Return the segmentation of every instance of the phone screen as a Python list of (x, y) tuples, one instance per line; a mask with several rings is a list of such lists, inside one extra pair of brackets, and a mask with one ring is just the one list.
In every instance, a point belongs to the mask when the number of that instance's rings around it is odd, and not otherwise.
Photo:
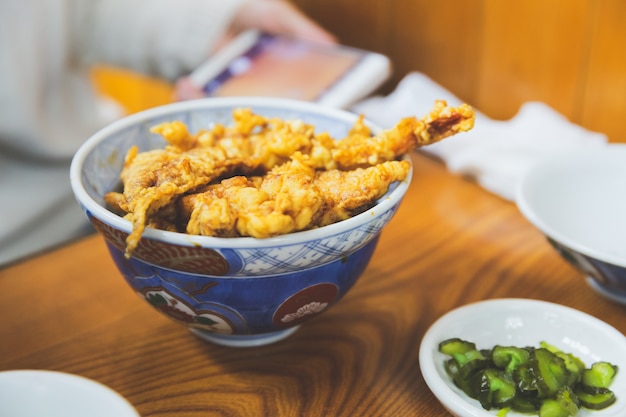
[(312, 101), (316, 100), (327, 91), (361, 60), (363, 52), (348, 48), (328, 47), (270, 35), (262, 35), (254, 46), (244, 54), (236, 58), (215, 78), (204, 87), (205, 94), (212, 96), (241, 96), (245, 95), (278, 97)]

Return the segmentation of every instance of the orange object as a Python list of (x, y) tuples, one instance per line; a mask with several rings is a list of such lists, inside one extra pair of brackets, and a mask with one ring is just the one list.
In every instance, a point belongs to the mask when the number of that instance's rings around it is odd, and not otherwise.
[(93, 82), (97, 90), (102, 94), (120, 103), (128, 113), (133, 113), (153, 107), (174, 102), (174, 85), (167, 81), (160, 79), (139, 74), (129, 70), (105, 66), (98, 66), (93, 68), (91, 74)]

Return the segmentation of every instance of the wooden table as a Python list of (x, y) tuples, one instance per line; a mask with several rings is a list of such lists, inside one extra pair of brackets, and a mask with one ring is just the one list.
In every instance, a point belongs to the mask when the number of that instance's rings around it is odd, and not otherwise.
[(96, 235), (0, 271), (0, 370), (32, 368), (64, 371), (85, 376), (106, 384), (126, 397), (143, 416), (441, 416), (447, 414), (426, 386), (419, 371), (418, 352), (421, 336), (438, 317), (454, 308), (473, 301), (506, 297), (538, 298), (572, 307), (598, 317), (626, 334), (626, 308), (605, 300), (590, 290), (579, 273), (562, 260), (537, 230), (522, 217), (515, 205), (486, 192), (476, 184), (449, 173), (440, 163), (416, 152), (414, 178), (403, 205), (383, 234), (371, 264), (350, 292), (334, 308), (304, 324), (296, 333), (279, 343), (257, 348), (228, 348), (205, 343), (180, 326), (157, 313), (130, 290), (111, 261), (102, 239)]

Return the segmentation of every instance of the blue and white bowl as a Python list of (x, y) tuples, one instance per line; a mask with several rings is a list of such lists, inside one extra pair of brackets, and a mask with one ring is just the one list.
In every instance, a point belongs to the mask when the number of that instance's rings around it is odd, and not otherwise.
[(587, 283), (596, 291), (610, 300), (626, 304), (626, 144), (610, 144), (597, 148), (568, 152), (540, 161), (523, 177), (517, 192), (516, 201), (521, 213), (546, 236), (551, 245), (570, 263), (586, 276)]
[(395, 213), (409, 185), (410, 177), (404, 182), (395, 183), (373, 208), (352, 218), (320, 228), (266, 239), (244, 238), (218, 238), (146, 229), (138, 246), (129, 260), (124, 257), (125, 240), (132, 229), (131, 223), (108, 210), (102, 200), (105, 193), (119, 188), (121, 170), (127, 150), (135, 144), (142, 151), (163, 147), (165, 142), (160, 136), (148, 132), (151, 127), (162, 122), (181, 119), (192, 133), (215, 123), (232, 124), (232, 110), (244, 106), (264, 116), (288, 119), (300, 119), (315, 126), (317, 132), (327, 131), (332, 137), (341, 138), (347, 134), (358, 116), (348, 112), (292, 100), (238, 97), (202, 99), (162, 106), (132, 115), (112, 124), (93, 135), (76, 153), (71, 168), (71, 182), (76, 198), (97, 230), (103, 235), (111, 255), (122, 275), (135, 292), (163, 314), (188, 327), (198, 336), (219, 344), (233, 346), (252, 346), (270, 343), (288, 336), (303, 322), (326, 310), (343, 297), (361, 275), (371, 258), (382, 230)]

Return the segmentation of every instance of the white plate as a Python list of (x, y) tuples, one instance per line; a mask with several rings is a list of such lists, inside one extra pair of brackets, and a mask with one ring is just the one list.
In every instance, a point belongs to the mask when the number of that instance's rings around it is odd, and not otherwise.
[[(478, 349), (491, 348), (496, 344), (518, 346), (538, 346), (541, 341), (547, 342), (566, 352), (576, 355), (588, 366), (599, 360), (607, 361), (620, 367), (611, 388), (617, 396), (617, 401), (607, 409), (596, 411), (581, 409), (577, 417), (626, 417), (626, 337), (616, 329), (604, 322), (583, 312), (564, 306), (539, 300), (519, 299), (495, 299), (466, 305), (451, 311), (440, 318), (428, 329), (421, 343), (419, 355), (420, 367), (426, 383), (433, 393), (450, 413), (458, 417), (493, 417), (498, 410), (484, 411), (479, 402), (469, 397), (456, 387), (445, 371), (443, 363), (447, 356), (437, 351), (440, 341), (456, 337), (475, 343)], [(530, 415), (511, 412), (506, 417), (528, 416)]]
[(36, 370), (14, 370), (0, 372), (0, 416), (15, 417), (139, 417), (138, 413), (128, 401), (111, 389), (95, 381), (76, 375), (54, 371)]

